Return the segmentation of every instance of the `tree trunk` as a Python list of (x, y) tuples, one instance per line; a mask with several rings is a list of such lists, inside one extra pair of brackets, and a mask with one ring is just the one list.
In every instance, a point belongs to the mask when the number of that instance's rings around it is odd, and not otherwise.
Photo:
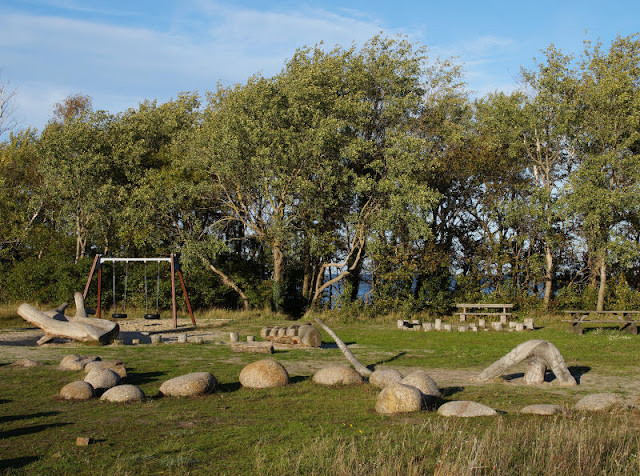
[(546, 260), (545, 278), (544, 304), (545, 309), (548, 309), (550, 303), (552, 290), (553, 280), (553, 256), (550, 249), (548, 245), (545, 248), (545, 262)]
[(355, 356), (342, 340), (319, 318), (315, 318), (315, 320), (334, 340), (347, 359), (358, 373), (363, 377), (368, 378), (372, 373), (372, 371), (363, 365)]
[(310, 260), (310, 249), (309, 243), (307, 239), (305, 239), (303, 245), (302, 259), (303, 271), (302, 296), (306, 303), (309, 299), (311, 288), (312, 272), (312, 268)]
[(204, 265), (220, 277), (223, 283), (224, 284), (234, 290), (239, 295), (243, 302), (243, 307), (245, 311), (248, 311), (250, 307), (248, 297), (236, 283), (224, 273), (217, 268), (207, 260), (204, 256), (198, 255), (198, 257)]
[(603, 252), (600, 258), (600, 278), (598, 295), (597, 306), (597, 311), (604, 311), (604, 301), (606, 286), (607, 277), (606, 260), (606, 254), (607, 253)]
[(275, 311), (281, 311), (283, 306), (283, 297), (284, 291), (283, 287), (284, 283), (284, 255), (279, 244), (274, 242), (272, 249), (273, 263), (272, 305)]

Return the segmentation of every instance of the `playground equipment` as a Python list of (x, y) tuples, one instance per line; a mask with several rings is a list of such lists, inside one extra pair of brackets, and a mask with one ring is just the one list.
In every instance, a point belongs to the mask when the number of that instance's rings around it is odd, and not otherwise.
[[(86, 299), (91, 283), (93, 276), (97, 271), (97, 295), (96, 318), (101, 319), (102, 263), (110, 262), (113, 263), (113, 273), (112, 284), (113, 288), (114, 312), (112, 317), (117, 318), (123, 318), (127, 317), (126, 310), (126, 305), (128, 277), (128, 264), (131, 262), (141, 262), (145, 263), (145, 273), (144, 277), (145, 289), (145, 319), (157, 319), (160, 317), (158, 309), (159, 299), (159, 285), (160, 273), (159, 269), (161, 261), (170, 263), (171, 277), (172, 312), (174, 327), (177, 328), (176, 273), (180, 281), (186, 304), (189, 315), (193, 324), (196, 324), (191, 307), (183, 276), (180, 268), (178, 259), (176, 255), (172, 254), (168, 257), (134, 258), (126, 258), (104, 257), (98, 254), (95, 258), (83, 293), (83, 299)], [(146, 265), (149, 262), (156, 262), (158, 267), (156, 287), (156, 313), (149, 313)], [(119, 262), (125, 262), (125, 277), (123, 307), (123, 313), (117, 313), (116, 290), (116, 279), (115, 264)]]

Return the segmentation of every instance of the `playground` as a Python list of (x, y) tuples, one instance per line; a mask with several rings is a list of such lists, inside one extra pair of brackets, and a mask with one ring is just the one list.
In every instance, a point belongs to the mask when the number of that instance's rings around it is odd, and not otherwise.
[[(389, 320), (344, 324), (322, 316), (363, 364), (375, 369), (394, 369), (405, 375), (420, 368), (435, 380), (442, 394), (438, 405), (451, 401), (474, 401), (497, 410), (495, 417), (451, 418), (440, 416), (433, 406), (416, 412), (387, 416), (373, 410), (380, 390), (371, 384), (327, 387), (313, 383), (311, 377), (321, 368), (346, 362), (331, 337), (322, 331), (323, 347), (279, 349), (270, 357), (282, 364), (289, 374), (288, 386), (262, 389), (244, 388), (238, 378), (244, 366), (264, 357), (230, 352), (229, 333), (238, 332), (240, 340), (259, 335), (264, 325), (290, 325), (273, 315), (196, 316), (197, 326), (182, 312), (176, 329), (170, 316), (155, 321), (131, 318), (119, 320), (123, 342), (101, 347), (57, 339), (38, 347), (34, 345), (42, 330), (0, 332), (0, 375), (3, 385), (0, 403), (1, 467), (14, 473), (173, 474), (225, 473), (230, 474), (393, 474), (401, 471), (410, 474), (637, 474), (640, 387), (636, 362), (637, 337), (612, 330), (596, 330), (577, 338), (555, 319), (543, 320), (538, 329), (525, 335), (514, 332), (402, 332)], [(61, 387), (84, 376), (84, 372), (59, 370), (60, 359), (69, 354), (93, 355), (124, 362), (127, 372), (126, 383), (138, 386), (147, 397), (143, 402), (120, 404), (98, 401), (66, 401), (59, 397)], [(578, 386), (560, 386), (549, 372), (542, 385), (523, 385), (524, 364), (510, 370), (502, 379), (480, 383), (475, 378), (483, 369), (529, 338), (550, 340), (558, 347)], [(210, 372), (219, 382), (215, 392), (198, 397), (176, 398), (159, 395), (159, 388), (166, 380), (193, 372)], [(590, 412), (575, 410), (575, 404), (585, 395), (614, 392), (624, 404), (606, 411)], [(554, 416), (524, 415), (520, 410), (531, 404), (560, 405), (565, 411)], [(29, 369), (14, 364), (24, 358), (40, 363)], [(145, 343), (154, 332), (163, 336), (161, 344)], [(76, 446), (78, 437), (92, 438), (88, 446)], [(177, 343), (179, 334), (187, 334), (187, 343)], [(196, 344), (194, 337), (203, 337), (204, 344)]]

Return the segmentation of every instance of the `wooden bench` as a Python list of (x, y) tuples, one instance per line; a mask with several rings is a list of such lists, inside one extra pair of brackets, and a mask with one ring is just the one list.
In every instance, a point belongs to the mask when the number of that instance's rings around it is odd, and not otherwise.
[[(465, 322), (468, 315), (469, 316), (496, 316), (500, 318), (500, 322), (506, 325), (509, 317), (513, 315), (509, 310), (513, 309), (513, 304), (477, 304), (461, 303), (456, 305), (459, 311), (454, 314), (460, 316), (460, 322)], [(489, 309), (493, 311), (475, 312), (476, 309)]]
[[(569, 330), (579, 335), (582, 335), (586, 326), (597, 327), (607, 327), (606, 324), (615, 324), (619, 330), (627, 332), (637, 336), (638, 332), (638, 327), (640, 320), (633, 320), (634, 317), (640, 315), (640, 311), (630, 311), (626, 310), (610, 311), (575, 310), (562, 311), (569, 315), (570, 319), (562, 320), (569, 323)], [(596, 318), (601, 316), (610, 318), (608, 319), (598, 319)], [(597, 319), (592, 319), (592, 315)]]

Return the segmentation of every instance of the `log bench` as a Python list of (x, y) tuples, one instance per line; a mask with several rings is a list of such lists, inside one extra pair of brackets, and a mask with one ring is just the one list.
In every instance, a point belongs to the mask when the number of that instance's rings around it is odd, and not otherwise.
[[(459, 311), (454, 314), (460, 316), (460, 322), (465, 322), (468, 316), (474, 317), (475, 316), (490, 316), (499, 317), (502, 324), (506, 325), (510, 316), (512, 316), (512, 312), (508, 312), (513, 309), (513, 304), (480, 304), (460, 303), (456, 305)], [(485, 309), (488, 311), (481, 312), (475, 311)]]
[[(638, 335), (638, 330), (640, 311), (630, 311), (626, 310), (612, 311), (574, 310), (562, 311), (571, 317), (562, 321), (568, 323), (568, 330), (582, 336), (585, 327), (609, 327), (608, 325), (614, 324), (619, 330), (627, 332), (634, 335)], [(592, 320), (592, 316), (597, 318)]]

